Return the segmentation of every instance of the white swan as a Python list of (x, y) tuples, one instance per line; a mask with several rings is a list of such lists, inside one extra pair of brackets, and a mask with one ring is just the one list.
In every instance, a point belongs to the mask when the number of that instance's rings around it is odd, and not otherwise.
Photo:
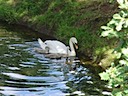
[(69, 56), (76, 56), (76, 53), (74, 47), (74, 45), (77, 50), (78, 48), (77, 43), (77, 39), (75, 37), (71, 37), (69, 41), (69, 44), (70, 48), (66, 46), (66, 45), (59, 41), (55, 40), (47, 40), (44, 42), (39, 38), (38, 37), (38, 42), (43, 50), (46, 52), (44, 53), (58, 54), (63, 54)]

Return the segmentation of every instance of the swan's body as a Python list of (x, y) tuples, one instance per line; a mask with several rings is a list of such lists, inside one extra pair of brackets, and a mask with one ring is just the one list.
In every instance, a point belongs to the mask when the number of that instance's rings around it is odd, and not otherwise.
[(46, 53), (57, 54), (63, 54), (69, 56), (76, 56), (76, 54), (73, 44), (75, 44), (76, 46), (77, 42), (77, 41), (75, 37), (71, 37), (73, 38), (70, 38), (69, 42), (70, 50), (69, 49), (66, 45), (59, 41), (55, 40), (46, 40), (44, 43), (39, 37), (38, 41), (42, 49), (46, 51)]

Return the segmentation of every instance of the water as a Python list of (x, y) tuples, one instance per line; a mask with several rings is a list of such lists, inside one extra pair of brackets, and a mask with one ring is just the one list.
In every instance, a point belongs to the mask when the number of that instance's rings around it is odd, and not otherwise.
[[(26, 31), (20, 29), (20, 32), (15, 32), (15, 30), (9, 30), (14, 28), (15, 27), (9, 28), (2, 25), (0, 27), (0, 96), (52, 96), (104, 96), (103, 94), (108, 91), (106, 87), (105, 82), (101, 81), (98, 75), (98, 71), (101, 69), (91, 66), (87, 66), (87, 65), (83, 67), (80, 63), (66, 64), (64, 58), (60, 59), (53, 59), (45, 58), (43, 54), (38, 53), (33, 49), (39, 47), (39, 45), (36, 40), (37, 40), (36, 36), (31, 34), (32, 35), (24, 34)], [(104, 95), (107, 96), (109, 95)]]

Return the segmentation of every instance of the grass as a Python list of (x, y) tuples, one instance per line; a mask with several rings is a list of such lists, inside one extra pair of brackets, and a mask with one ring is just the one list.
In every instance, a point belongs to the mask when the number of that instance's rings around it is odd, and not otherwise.
[[(108, 1), (110, 0), (65, 0), (61, 1), (55, 0), (48, 0), (50, 1), (45, 0), (41, 1), (41, 0), (36, 1), (20, 0), (16, 1), (12, 0), (8, 0), (11, 2), (1, 0), (0, 3), (1, 4), (0, 9), (0, 19), (6, 21), (10, 23), (14, 23), (23, 24), (30, 27), (36, 29), (34, 30), (42, 32), (46, 29), (50, 31), (49, 33), (45, 33), (53, 36), (67, 44), (70, 37), (74, 36), (78, 39), (79, 45), (79, 53), (86, 54), (86, 56), (94, 56), (99, 55), (106, 46), (109, 46), (107, 40), (103, 39), (105, 38), (100, 38), (100, 32), (101, 34), (100, 26), (106, 24), (111, 17), (114, 13), (115, 12), (114, 7), (116, 10), (116, 6), (113, 4), (109, 4)], [(99, 50), (101, 52), (96, 52)]]

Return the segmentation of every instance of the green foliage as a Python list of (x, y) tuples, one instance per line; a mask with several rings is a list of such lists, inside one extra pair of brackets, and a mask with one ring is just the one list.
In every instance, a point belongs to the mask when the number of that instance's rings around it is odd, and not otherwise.
[(114, 96), (124, 96), (128, 95), (128, 75), (127, 77), (128, 73), (128, 1), (126, 0), (117, 0), (117, 1), (119, 4), (119, 8), (121, 9), (119, 13), (114, 14), (112, 20), (106, 25), (108, 26), (104, 26), (100, 27), (104, 30), (101, 35), (101, 36), (110, 38), (114, 37), (112, 38), (118, 38), (120, 42), (119, 43), (117, 47), (117, 49), (116, 47), (113, 53), (116, 53), (117, 55), (116, 59), (111, 63), (111, 67), (104, 72), (100, 74), (101, 78), (101, 79), (106, 80), (110, 81), (109, 82), (109, 84), (113, 89), (112, 93), (113, 95)]
[(109, 80), (110, 78), (109, 79), (109, 74), (106, 72), (101, 73), (99, 74), (101, 78), (101, 80)]
[[(53, 31), (55, 31), (55, 36), (59, 39), (67, 43), (70, 37), (74, 36), (78, 39), (80, 48), (79, 47), (79, 52), (87, 54), (93, 54), (95, 50), (99, 48), (100, 46), (104, 46), (103, 42), (101, 41), (104, 39), (99, 38), (99, 32), (97, 32), (93, 33), (92, 30), (93, 32), (92, 25), (94, 24), (84, 24), (80, 25), (79, 23), (83, 22), (82, 20), (87, 18), (91, 18), (92, 20), (92, 22), (94, 18), (91, 17), (96, 17), (99, 11), (97, 11), (97, 14), (93, 14), (96, 13), (91, 11), (85, 13), (81, 13), (79, 9), (82, 7), (80, 2), (68, 0), (66, 1), (52, 1), (49, 3), (49, 7), (47, 9), (43, 14), (44, 15), (39, 15), (32, 17), (31, 21), (34, 23), (36, 23), (39, 27), (36, 28), (40, 28), (40, 25), (43, 25), (47, 27)], [(86, 22), (85, 20), (84, 22)]]
[(16, 14), (15, 9), (14, 11), (11, 5), (6, 3), (2, 1), (0, 1), (0, 6), (1, 4), (0, 9), (0, 18), (1, 20), (5, 19), (6, 21), (10, 23), (10, 22), (17, 21), (17, 17), (16, 19), (17, 15), (17, 12)]

